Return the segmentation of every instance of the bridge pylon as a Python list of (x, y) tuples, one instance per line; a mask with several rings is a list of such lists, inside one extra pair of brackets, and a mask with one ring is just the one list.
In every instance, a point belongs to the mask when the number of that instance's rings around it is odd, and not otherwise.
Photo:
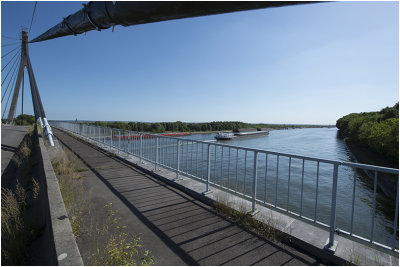
[(7, 123), (10, 124), (13, 122), (17, 104), (18, 100), (19, 93), (21, 85), (22, 76), (24, 72), (25, 68), (27, 68), (29, 79), (31, 91), (33, 105), (35, 117), (36, 121), (40, 124), (43, 129), (44, 135), (48, 137), (51, 146), (55, 146), (54, 145), (52, 137), (53, 136), (50, 125), (48, 124), (47, 120), (40, 96), (36, 81), (34, 75), (31, 62), (29, 57), (28, 42), (28, 32), (24, 30), (22, 32), (21, 57), (20, 64), (17, 77), (12, 100), (8, 116)]

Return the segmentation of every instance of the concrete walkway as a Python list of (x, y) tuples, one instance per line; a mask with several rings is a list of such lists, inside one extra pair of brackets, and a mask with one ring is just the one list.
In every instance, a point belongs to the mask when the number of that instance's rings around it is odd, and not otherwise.
[[(151, 251), (155, 259), (155, 265), (312, 265), (321, 264), (312, 257), (283, 244), (272, 242), (242, 228), (216, 214), (213, 208), (158, 180), (99, 151), (56, 129), (52, 129), (56, 136), (63, 144), (72, 150), (80, 157), (90, 170), (85, 176), (85, 183), (93, 194), (92, 199), (99, 206), (112, 202), (122, 218), (122, 223), (131, 231), (135, 233), (141, 233), (145, 248)], [(82, 255), (85, 253), (80, 248)]]
[(26, 134), (30, 126), (14, 126), (1, 124), (1, 174), (3, 175), (4, 171), (8, 165), (15, 152)]

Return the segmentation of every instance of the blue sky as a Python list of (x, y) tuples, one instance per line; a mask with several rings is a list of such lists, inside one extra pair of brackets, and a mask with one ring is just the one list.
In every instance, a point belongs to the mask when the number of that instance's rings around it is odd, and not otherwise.
[[(196, 122), (230, 120), (249, 122), (310, 124), (334, 124), (338, 118), (352, 112), (375, 111), (395, 104), (399, 98), (399, 2), (332, 2), (239, 12), (125, 27), (117, 26), (115, 30), (93, 31), (85, 35), (71, 36), (30, 44), (30, 55), (39, 90), (48, 119), (78, 120), (172, 121)], [(81, 2), (43, 2), (39, 1), (30, 34), (30, 40), (42, 33), (82, 7)], [(1, 2), (1, 35), (17, 38), (22, 26), (29, 27), (35, 2)], [(25, 90), (24, 112), (33, 114), (30, 92)], [(11, 51), (12, 47), (2, 47), (1, 55)], [(2, 45), (16, 42), (1, 37)], [(2, 69), (11, 57), (7, 55), (2, 62)], [(17, 114), (21, 114), (21, 105), (19, 100)], [(29, 88), (27, 79), (25, 88)]]

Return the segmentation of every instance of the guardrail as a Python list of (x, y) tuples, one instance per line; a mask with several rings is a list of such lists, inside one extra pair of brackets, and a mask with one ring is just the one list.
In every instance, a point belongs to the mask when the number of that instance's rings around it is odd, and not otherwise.
[[(335, 231), (380, 247), (398, 252), (398, 207), (399, 198), (398, 169), (324, 159), (230, 145), (144, 133), (76, 123), (57, 121), (51, 121), (50, 124), (88, 138), (121, 152), (136, 156), (140, 163), (144, 160), (153, 163), (155, 171), (161, 167), (176, 171), (176, 179), (180, 179), (180, 174), (205, 183), (205, 193), (210, 192), (210, 185), (229, 192), (252, 202), (252, 212), (257, 212), (257, 205), (265, 206), (329, 229), (329, 238), (325, 248), (330, 249), (334, 244), (334, 235)], [(393, 233), (389, 241), (385, 244), (375, 241), (374, 235), (377, 199), (377, 185), (379, 172), (394, 175), (397, 179), (397, 189), (393, 224), (392, 225)], [(373, 197), (371, 208), (370, 230), (362, 236), (354, 233), (357, 170), (373, 172)], [(346, 168), (347, 172), (354, 172), (351, 202), (350, 223), (349, 231), (336, 228), (339, 168)], [(329, 190), (331, 202), (319, 201), (319, 196), (329, 194)], [(305, 186), (305, 179), (315, 178), (315, 182), (311, 181), (315, 188), (310, 188), (310, 182)], [(319, 206), (330, 211), (317, 213)], [(326, 222), (322, 222), (319, 217), (325, 218)], [(366, 222), (359, 220), (357, 224)], [(343, 195), (339, 200), (344, 201)]]

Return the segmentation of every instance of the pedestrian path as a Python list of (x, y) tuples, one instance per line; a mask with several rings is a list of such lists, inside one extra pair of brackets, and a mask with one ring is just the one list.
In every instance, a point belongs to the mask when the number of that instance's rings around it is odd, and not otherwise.
[(246, 230), (215, 213), (213, 208), (195, 199), (179, 190), (112, 157), (76, 139), (57, 129), (52, 129), (58, 140), (77, 154), (87, 166), (92, 174), (92, 182), (94, 198), (108, 203), (114, 200), (113, 207), (118, 209), (123, 220), (128, 223), (128, 228), (140, 231), (146, 248), (150, 250), (155, 259), (155, 265), (314, 265), (319, 263), (316, 259), (289, 246), (265, 239), (251, 232)]

